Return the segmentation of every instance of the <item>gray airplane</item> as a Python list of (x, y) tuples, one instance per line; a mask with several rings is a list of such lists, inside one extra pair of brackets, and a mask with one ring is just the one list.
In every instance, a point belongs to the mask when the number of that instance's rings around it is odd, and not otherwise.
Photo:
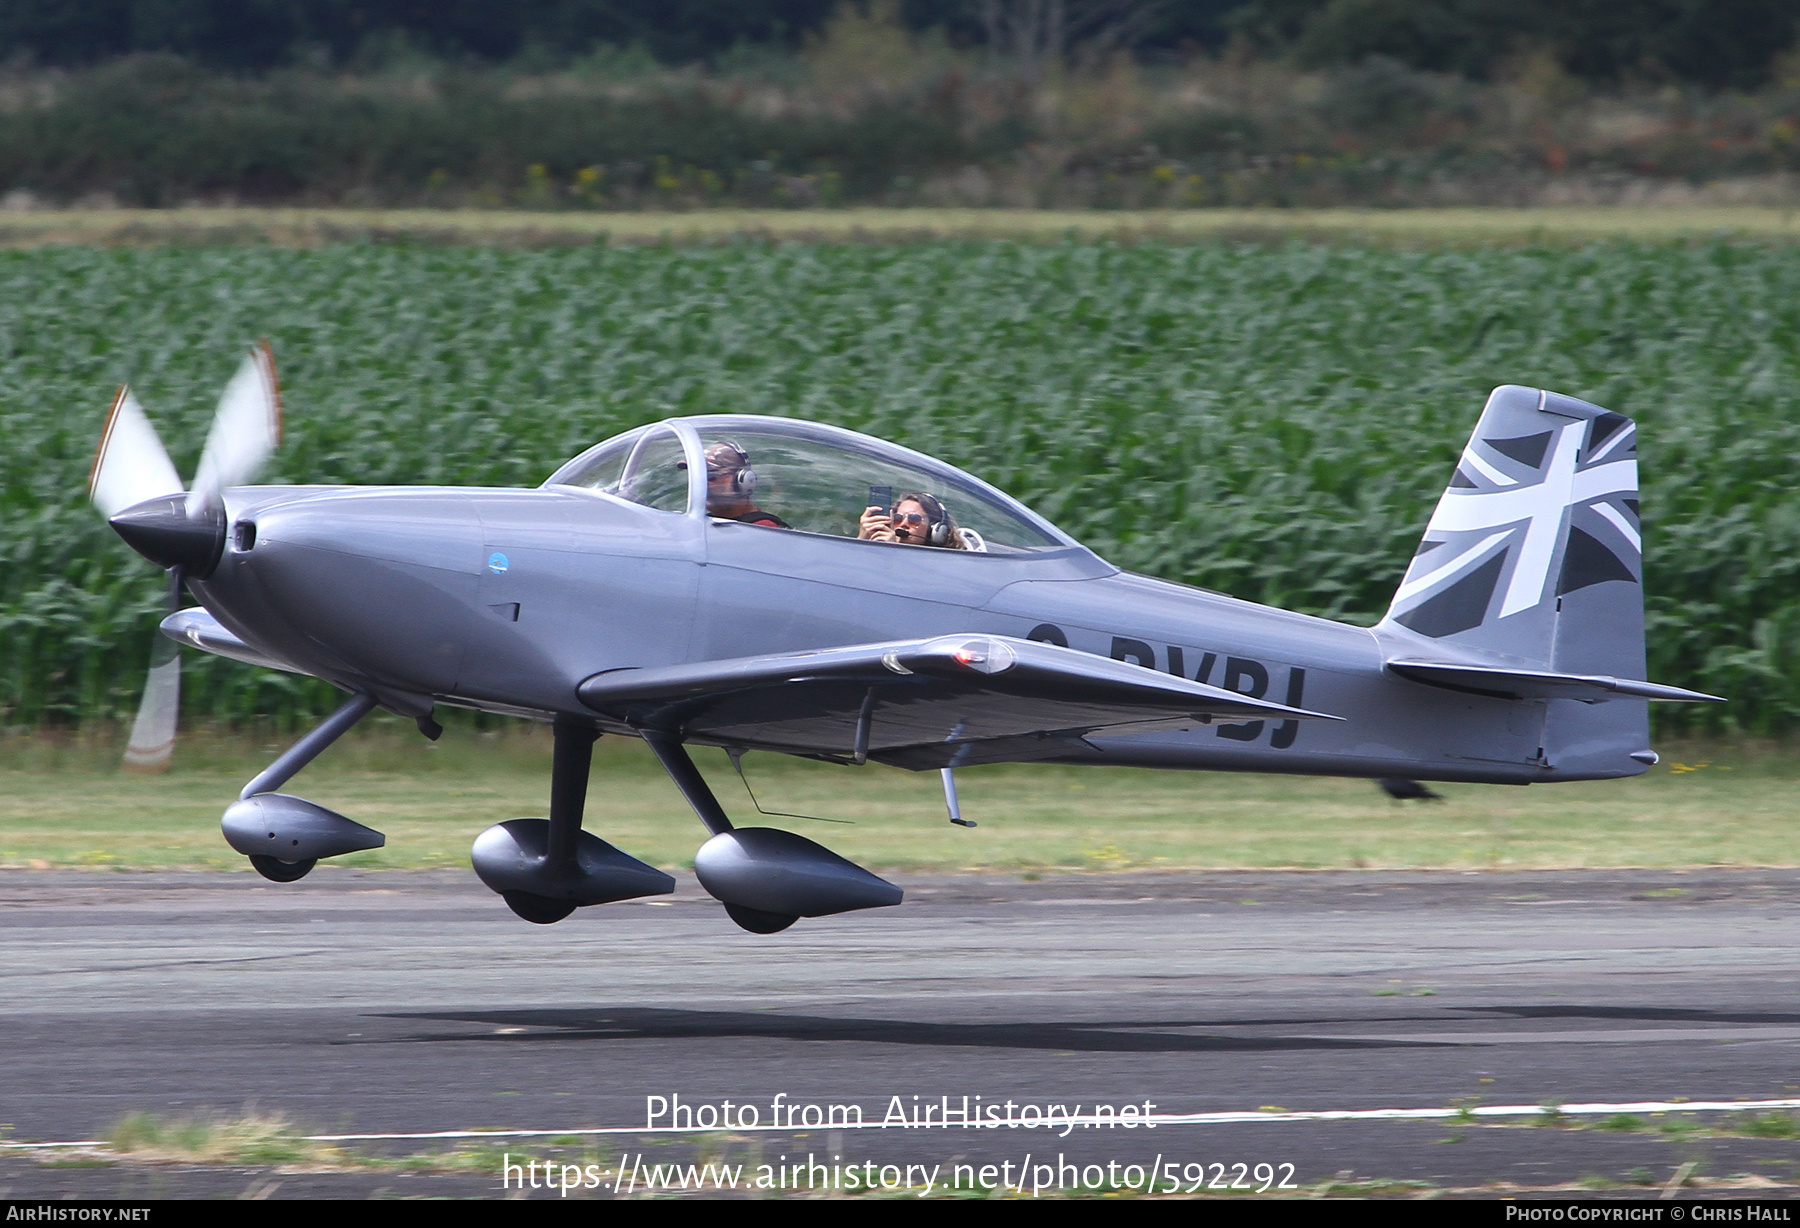
[[(1647, 701), (1716, 698), (1646, 681), (1634, 422), (1569, 396), (1509, 385), (1494, 390), (1386, 615), (1373, 629), (1346, 625), (1120, 571), (996, 488), (927, 455), (830, 425), (740, 414), (654, 422), (596, 445), (531, 489), (247, 485), (280, 436), (274, 368), (265, 345), (227, 387), (192, 490), (185, 490), (141, 408), (121, 388), (96, 457), (91, 494), (119, 535), (201, 602), (162, 621), (168, 639), (237, 660), (326, 679), (351, 697), (245, 787), (223, 818), (226, 840), (270, 880), (296, 881), (320, 859), (383, 845), (382, 834), (278, 788), (375, 707), (408, 717), (434, 739), (439, 704), (545, 721), (555, 730), (549, 817), (503, 821), (475, 839), (474, 870), (523, 919), (548, 924), (583, 906), (672, 891), (672, 878), (581, 829), (594, 739), (607, 732), (647, 742), (710, 834), (695, 856), (697, 878), (743, 928), (769, 934), (807, 917), (900, 903), (901, 890), (810, 840), (780, 829), (735, 826), (689, 757), (689, 745), (778, 752), (855, 766), (871, 761), (941, 773), (950, 820), (962, 823), (953, 774), (961, 766), (1028, 761), (1518, 784), (1627, 777), (1650, 767)], [(155, 661), (131, 752), (153, 764), (172, 739), (178, 662)]]

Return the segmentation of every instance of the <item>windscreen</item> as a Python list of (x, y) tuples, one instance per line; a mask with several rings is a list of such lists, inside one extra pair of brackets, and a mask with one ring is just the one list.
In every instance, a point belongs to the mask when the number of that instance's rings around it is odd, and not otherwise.
[(557, 484), (591, 488), (660, 510), (679, 513), (688, 510), (689, 493), (687, 457), (679, 437), (667, 426), (653, 426), (607, 442), (581, 459), (580, 463), (554, 477)]
[(741, 426), (708, 424), (699, 431), (708, 457), (722, 456), (732, 468), (753, 472), (753, 483), (738, 478), (728, 499), (709, 499), (709, 513), (742, 520), (749, 517), (746, 504), (796, 530), (855, 538), (865, 509), (870, 505), (871, 487), (890, 488), (894, 502), (911, 493), (925, 493), (940, 501), (957, 526), (973, 530), (988, 552), (1007, 552), (1059, 548), (1064, 545), (948, 466), (936, 470), (908, 463), (902, 454), (837, 435), (810, 437), (798, 429), (748, 422)]

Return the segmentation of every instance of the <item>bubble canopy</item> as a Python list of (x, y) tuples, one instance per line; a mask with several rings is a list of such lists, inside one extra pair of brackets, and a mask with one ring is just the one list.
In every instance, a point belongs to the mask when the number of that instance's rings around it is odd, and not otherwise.
[(815, 422), (749, 415), (717, 415), (670, 420), (640, 427), (603, 442), (564, 465), (543, 485), (584, 488), (674, 514), (704, 515), (707, 507), (707, 454), (723, 443), (733, 466), (755, 474), (739, 482), (747, 502), (788, 527), (771, 532), (794, 531), (855, 539), (873, 487), (889, 487), (896, 503), (914, 492), (935, 496), (960, 528), (973, 529), (990, 554), (1067, 549), (1078, 544), (1003, 492), (935, 458), (865, 435)]

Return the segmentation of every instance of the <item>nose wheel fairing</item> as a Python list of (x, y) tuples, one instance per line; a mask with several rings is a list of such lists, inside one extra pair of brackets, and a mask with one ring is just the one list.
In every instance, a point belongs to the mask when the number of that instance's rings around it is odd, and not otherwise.
[(320, 859), (385, 846), (385, 835), (304, 798), (274, 792), (376, 707), (377, 699), (365, 692), (352, 696), (242, 789), (239, 800), (226, 809), (221, 821), (222, 834), (233, 849), (247, 856), (252, 866), (267, 880), (286, 883), (306, 876)]

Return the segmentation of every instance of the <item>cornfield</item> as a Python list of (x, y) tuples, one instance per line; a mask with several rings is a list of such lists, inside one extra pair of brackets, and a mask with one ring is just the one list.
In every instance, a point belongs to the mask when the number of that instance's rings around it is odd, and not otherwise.
[[(832, 421), (939, 455), (1013, 493), (1120, 566), (1329, 617), (1372, 622), (1386, 605), (1489, 388), (1504, 382), (1557, 388), (1641, 421), (1652, 679), (1731, 696), (1723, 710), (1660, 710), (1658, 719), (1777, 734), (1800, 721), (1800, 251), (1729, 243), (1413, 251), (1366, 247), (974, 243), (523, 249), (368, 244), (324, 247), (49, 248), (0, 254), (0, 724), (66, 726), (121, 718), (133, 708), (164, 596), (161, 573), (125, 549), (84, 501), (88, 468), (111, 389), (129, 379), (186, 473), (191, 473), (218, 393), (247, 341), (270, 336), (281, 366), (288, 436), (269, 481), (536, 485), (565, 457), (645, 420), (699, 412), (766, 412)], [(191, 719), (290, 724), (334, 702), (325, 685), (212, 659), (191, 662), (184, 699)]]

